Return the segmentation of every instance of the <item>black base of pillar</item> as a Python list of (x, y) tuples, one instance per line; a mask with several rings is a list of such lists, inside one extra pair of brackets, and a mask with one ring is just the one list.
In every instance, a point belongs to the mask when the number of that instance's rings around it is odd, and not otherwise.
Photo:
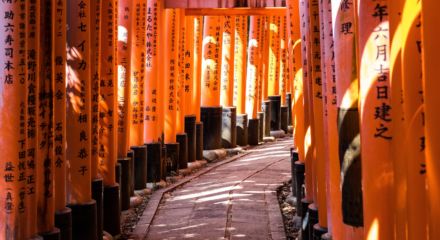
[(119, 162), (117, 162), (115, 166), (115, 177), (116, 183), (120, 184), (121, 180), (121, 166)]
[(141, 190), (146, 188), (147, 172), (147, 155), (146, 146), (132, 146), (131, 148), (134, 152), (134, 186), (135, 190)]
[(247, 127), (248, 122), (248, 118), (247, 114), (237, 114), (237, 144), (240, 146), (247, 146), (248, 144), (248, 125)]
[(134, 196), (134, 185), (135, 179), (134, 162), (134, 152), (133, 150), (129, 150), (127, 154), (127, 157), (130, 158), (130, 176), (131, 174), (130, 183), (130, 187), (129, 192), (130, 190), (130, 196)]
[(204, 127), (203, 122), (199, 122), (197, 123), (196, 124), (196, 160), (202, 160), (203, 158), (203, 141), (204, 143), (203, 135), (203, 131)]
[[(294, 170), (295, 186), (295, 193), (293, 193), (298, 200), (305, 198), (304, 194), (303, 187), (305, 179), (305, 165), (304, 163), (299, 161), (295, 161), (294, 166)], [(304, 215), (307, 210), (307, 208), (303, 208), (304, 205), (299, 201), (297, 201), (297, 207), (298, 215)]]
[(330, 233), (326, 233), (321, 236), (321, 240), (332, 240), (332, 235)]
[(222, 118), (222, 107), (201, 107), (201, 120), (204, 124), (203, 131), (203, 150), (221, 149), (221, 140)]
[(309, 234), (309, 238), (310, 240), (314, 240), (314, 228), (315, 224), (318, 224), (319, 219), (318, 214), (318, 210), (317, 206), (313, 203), (311, 204), (309, 204), (308, 209), (309, 219), (308, 224)]
[(194, 162), (196, 159), (196, 116), (194, 115), (189, 115), (185, 116), (185, 124), (184, 129), (188, 139), (188, 162)]
[(307, 200), (308, 199), (302, 199), (301, 202), (301, 209), (302, 207), (303, 211), (297, 215), (301, 216), (302, 222), (303, 220), (301, 232), (302, 240), (309, 240), (309, 224), (308, 224), (310, 220), (306, 218), (307, 210), (309, 205), (313, 203), (312, 202)]
[(159, 182), (162, 178), (161, 174), (162, 172), (162, 167), (164, 164), (162, 156), (162, 144), (159, 142), (156, 142), (152, 143), (148, 143), (146, 144), (147, 152), (147, 182)]
[(176, 134), (176, 140), (179, 144), (179, 152), (178, 169), (186, 169), (188, 166), (188, 141), (186, 133)]
[(286, 93), (286, 104), (288, 108), (288, 119), (287, 117), (288, 124), (286, 125), (291, 126), (292, 124), (292, 94), (290, 93)]
[(171, 172), (173, 172), (177, 173), (178, 169), (179, 153), (179, 143), (165, 143), (165, 155), (166, 171), (167, 175), (170, 175)]
[(282, 130), (286, 133), (288, 133), (288, 107), (286, 106), (281, 106), (280, 111), (281, 109), (281, 121), (280, 119), (281, 130)]
[(264, 132), (265, 131), (264, 126), (264, 112), (258, 112), (259, 126), (258, 140), (259, 142), (263, 142)]
[(248, 124), (248, 144), (253, 146), (258, 145), (259, 141), (259, 120), (257, 119), (249, 119)]
[(130, 207), (130, 179), (132, 178), (130, 170), (130, 163), (131, 159), (129, 158), (122, 158), (117, 160), (120, 165), (121, 172), (119, 186), (120, 184), (120, 195), (121, 211), (128, 210)]
[[(297, 197), (296, 194), (297, 193), (296, 188), (296, 184), (295, 167), (295, 163), (298, 159), (298, 153), (294, 150), (293, 146), (291, 149), (290, 147), (290, 155), (291, 173), (291, 188), (292, 196)], [(296, 199), (303, 199), (300, 197)]]
[(72, 240), (72, 214), (71, 209), (67, 207), (63, 209), (55, 212), (55, 227), (57, 227), (60, 231), (60, 239), (65, 240)]
[(319, 224), (315, 224), (313, 227), (313, 240), (321, 240), (323, 235), (328, 232), (328, 229), (326, 228), (321, 227)]
[(60, 230), (58, 228), (54, 228), (51, 232), (41, 233), (40, 232), (40, 236), (41, 236), (43, 240), (64, 240), (59, 237), (61, 237), (60, 234)]
[(222, 147), (225, 148), (235, 148), (237, 143), (236, 142), (237, 133), (236, 124), (236, 118), (237, 116), (235, 107), (225, 107), (223, 108), (222, 119)]
[(120, 216), (121, 212), (120, 209), (119, 190), (119, 186), (120, 185), (116, 184), (112, 186), (104, 186), (104, 213), (103, 224), (104, 230), (113, 236), (117, 236), (121, 233), (120, 224)]
[(272, 131), (276, 131), (281, 129), (281, 96), (277, 95), (278, 96), (270, 96), (268, 97), (270, 101), (271, 108), (270, 115), (271, 113), (270, 130)]
[(269, 101), (263, 101), (262, 104), (262, 109), (264, 113), (264, 133), (263, 137), (270, 137), (271, 135), (270, 136), (271, 126), (270, 128), (271, 122), (271, 102)]
[(72, 239), (91, 240), (102, 239), (102, 233), (100, 238), (97, 238), (98, 234), (97, 233), (98, 228), (97, 225), (96, 204), (95, 199), (87, 203), (77, 204), (72, 204), (67, 206), (72, 210)]
[(98, 239), (102, 239), (103, 227), (103, 191), (104, 193), (103, 178), (100, 178), (92, 180), (92, 199), (94, 199), (96, 204), (96, 221), (97, 231), (96, 229)]

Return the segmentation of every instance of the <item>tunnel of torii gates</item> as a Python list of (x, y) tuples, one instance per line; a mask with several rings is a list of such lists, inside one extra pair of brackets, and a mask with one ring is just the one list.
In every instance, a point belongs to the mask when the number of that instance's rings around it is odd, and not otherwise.
[(3, 155), (0, 159), (0, 239), (102, 239), (103, 230), (116, 237), (120, 232), (120, 213), (129, 207), (130, 196), (150, 183), (159, 182), (171, 173), (187, 167), (188, 163), (203, 158), (203, 150), (259, 144), (273, 133), (293, 131), (292, 154), (293, 178), (298, 214), (307, 220), (303, 230), (314, 232), (316, 239), (390, 239), (440, 239), (440, 132), (436, 126), (440, 121), (440, 82), (438, 78), (440, 47), (437, 43), (440, 0), (258, 0), (242, 1), (192, 0), (1, 0), (0, 67), (0, 151)]

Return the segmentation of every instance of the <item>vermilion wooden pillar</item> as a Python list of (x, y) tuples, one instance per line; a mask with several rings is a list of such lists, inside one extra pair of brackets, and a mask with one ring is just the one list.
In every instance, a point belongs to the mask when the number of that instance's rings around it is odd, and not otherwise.
[(424, 143), (425, 135), (424, 106), (422, 79), (423, 74), (422, 69), (422, 50), (421, 29), (423, 24), (421, 20), (421, 1), (411, 1), (404, 1), (401, 22), (403, 36), (401, 60), (402, 66), (403, 111), (404, 115), (406, 132), (405, 143), (408, 162), (407, 169), (407, 198), (408, 230), (408, 239), (426, 239), (428, 235), (428, 223), (427, 219), (428, 211), (428, 206), (419, 204), (427, 201), (426, 182), (426, 172), (425, 149)]
[(258, 104), (259, 94), (258, 90), (259, 68), (259, 56), (260, 49), (261, 47), (260, 42), (261, 18), (257, 16), (251, 16), (250, 19), (249, 40), (248, 44), (247, 53), (248, 57), (247, 62), (246, 89), (245, 95), (246, 101), (245, 103), (246, 113), (248, 116), (248, 143), (251, 145), (258, 145), (259, 139), (259, 120), (257, 117), (257, 113), (259, 109)]
[[(130, 122), (131, 88), (131, 73), (132, 60), (131, 56), (132, 52), (131, 50), (132, 46), (132, 19), (134, 11), (134, 6), (132, 0), (119, 0), (117, 5), (118, 17), (117, 21), (118, 25), (117, 27), (118, 31), (117, 42), (117, 87), (117, 109), (115, 109), (115, 114), (117, 114), (117, 124), (113, 127), (117, 127), (117, 157), (121, 158), (125, 157), (129, 149), (130, 131), (131, 126)], [(132, 59), (141, 62), (142, 58)]]
[[(314, 173), (316, 180), (316, 196), (314, 199), (314, 207), (317, 207), (318, 213), (318, 223), (321, 228), (321, 232), (326, 231), (327, 225), (326, 175), (325, 168), (325, 142), (323, 137), (324, 135), (323, 96), (321, 67), (320, 52), (321, 51), (320, 44), (320, 22), (318, 1), (311, 0), (309, 9), (310, 19), (310, 28), (312, 29), (310, 32), (310, 50), (311, 58), (308, 59), (312, 65), (311, 79), (312, 81), (312, 90), (314, 123), (312, 127), (312, 140), (315, 144)], [(308, 210), (312, 209), (310, 206)]]
[(437, 42), (438, 33), (433, 29), (436, 29), (439, 21), (439, 17), (437, 10), (440, 6), (440, 2), (436, 1), (422, 1), (422, 27), (423, 57), (422, 61), (423, 65), (423, 83), (425, 118), (425, 145), (427, 180), (427, 200), (429, 208), (428, 219), (429, 237), (440, 237), (440, 228), (436, 227), (438, 222), (437, 221), (440, 217), (440, 207), (438, 203), (440, 200), (440, 189), (438, 188), (440, 181), (440, 163), (438, 162), (440, 151), (438, 144), (440, 141), (440, 134), (434, 130), (440, 119), (440, 115), (437, 109), (440, 102), (437, 91), (440, 88), (437, 76), (438, 57), (440, 53), (440, 49)]
[(91, 175), (94, 183), (98, 185), (102, 185), (102, 180), (99, 174), (98, 169), (99, 158), (98, 154), (99, 142), (99, 94), (101, 75), (101, 63), (100, 59), (101, 49), (101, 30), (100, 32), (101, 24), (101, 0), (90, 0), (90, 13), (91, 11), (90, 20), (91, 49), (90, 52), (91, 57), (90, 64), (90, 70), (92, 78), (91, 83), (91, 94), (92, 98), (91, 109), (91, 119), (92, 133), (90, 137), (91, 139), (91, 144), (92, 148), (91, 153)]
[(117, 121), (118, 117), (117, 98), (118, 89), (117, 72), (117, 54), (116, 56), (118, 31), (117, 30), (118, 23), (117, 19), (118, 3), (114, 0), (102, 0), (101, 31), (101, 70), (99, 116), (99, 147), (98, 151), (99, 155), (99, 171), (103, 178), (104, 187), (103, 218), (103, 229), (113, 235), (120, 234), (119, 223), (120, 208), (119, 203), (119, 186), (116, 182), (115, 170), (117, 158), (117, 136), (118, 126)]
[(286, 104), (286, 96), (288, 84), (289, 80), (288, 79), (287, 67), (288, 69), (287, 62), (287, 27), (286, 23), (287, 19), (285, 16), (280, 16), (279, 37), (279, 72), (278, 76), (279, 80), (279, 94), (281, 97), (281, 106), (285, 106)]
[(245, 105), (246, 113), (250, 119), (256, 119), (258, 110), (257, 99), (259, 98), (258, 93), (258, 74), (259, 70), (257, 67), (259, 63), (259, 48), (261, 47), (259, 41), (259, 32), (261, 23), (261, 19), (256, 16), (251, 16), (250, 19), (249, 40), (247, 52), (248, 57), (247, 64), (247, 73), (246, 77), (247, 81), (245, 98), (246, 96), (246, 103)]
[(236, 16), (223, 16), (223, 34), (222, 53), (221, 76), (221, 85), (220, 102), (223, 107), (229, 107), (233, 106), (234, 84), (234, 65), (235, 41), (235, 32)]
[(39, 2), (40, 14), (40, 39), (38, 45), (40, 68), (37, 70), (39, 75), (39, 105), (37, 109), (39, 124), (37, 132), (37, 137), (38, 145), (36, 166), (36, 184), (38, 207), (37, 209), (44, 209), (44, 211), (37, 211), (37, 220), (38, 231), (43, 237), (52, 238), (59, 238), (59, 230), (54, 228), (55, 207), (54, 200), (54, 166), (53, 129), (53, 101), (52, 97), (53, 89), (52, 74), (53, 76), (52, 53), (52, 13), (51, 9), (52, 5), (49, 0), (42, 0)]
[(165, 21), (170, 23), (172, 25), (166, 29), (165, 36), (164, 35), (165, 40), (164, 65), (165, 78), (164, 87), (164, 97), (166, 97), (164, 109), (165, 124), (164, 129), (165, 134), (164, 139), (165, 143), (176, 143), (176, 96), (178, 76), (179, 75), (178, 68), (178, 47), (177, 43), (178, 41), (179, 17), (176, 9), (165, 9)]
[(67, 180), (66, 135), (67, 124), (66, 123), (66, 68), (67, 64), (66, 41), (66, 23), (67, 15), (66, 13), (67, 5), (65, 1), (52, 1), (52, 11), (51, 15), (53, 20), (52, 37), (52, 42), (56, 43), (53, 49), (52, 57), (53, 71), (52, 77), (53, 87), (53, 101), (54, 115), (53, 119), (54, 153), (54, 163), (55, 167), (54, 174), (55, 189), (54, 193), (55, 203), (55, 225), (60, 231), (60, 239), (70, 240), (72, 238), (71, 227), (71, 210), (66, 207), (67, 203)]
[(262, 53), (262, 66), (263, 70), (262, 83), (262, 101), (267, 100), (268, 94), (268, 74), (269, 66), (268, 68), (269, 52), (269, 42), (270, 34), (269, 29), (270, 25), (269, 18), (268, 16), (264, 16), (263, 19), (264, 24), (263, 29), (263, 39), (262, 44), (263, 48)]
[(115, 173), (114, 169), (116, 161), (117, 141), (116, 133), (117, 135), (117, 103), (116, 99), (117, 93), (117, 73), (115, 67), (115, 62), (117, 58), (115, 56), (115, 48), (117, 35), (114, 30), (116, 22), (114, 11), (117, 11), (117, 3), (113, 0), (104, 0), (102, 3), (102, 13), (101, 26), (104, 26), (101, 30), (101, 73), (100, 92), (99, 115), (99, 155), (100, 157), (99, 170), (104, 180), (104, 185), (109, 186), (115, 184)]
[(248, 116), (246, 113), (246, 86), (247, 78), (246, 74), (247, 70), (247, 54), (248, 32), (248, 16), (235, 16), (235, 38), (234, 45), (235, 43), (234, 52), (234, 92), (233, 103), (237, 110), (236, 124), (236, 128), (237, 144), (245, 147), (248, 143)]
[[(340, 173), (344, 177), (339, 180), (341, 186), (339, 196), (340, 206), (335, 213), (332, 212), (332, 218), (341, 215), (344, 225), (342, 233), (338, 228), (332, 227), (334, 237), (340, 236), (346, 239), (358, 239), (363, 237), (362, 221), (363, 217), (361, 204), (362, 200), (360, 157), (360, 152), (358, 151), (350, 155), (349, 161), (344, 162), (344, 157), (346, 153), (351, 153), (351, 146), (355, 147), (360, 145), (358, 103), (359, 87), (356, 52), (355, 47), (357, 33), (355, 25), (355, 6), (343, 4), (343, 1), (334, 1), (332, 4), (332, 17), (334, 41), (334, 57), (338, 114), (338, 133), (339, 149), (338, 154)], [(340, 27), (343, 23), (346, 26), (344, 31), (340, 31)], [(337, 68), (341, 65), (347, 66), (343, 68)]]
[(185, 42), (184, 65), (184, 97), (186, 104), (184, 104), (184, 111), (185, 115), (193, 115), (197, 114), (193, 110), (193, 106), (194, 102), (192, 98), (195, 90), (194, 79), (197, 77), (194, 71), (195, 66), (194, 65), (195, 52), (194, 51), (195, 47), (194, 36), (195, 30), (194, 26), (195, 16), (185, 16), (185, 25), (186, 31), (185, 38)]
[[(362, 146), (361, 150), (362, 158), (362, 178), (364, 217), (364, 239), (392, 239), (394, 235), (394, 222), (392, 200), (393, 202), (393, 164), (390, 153), (391, 143), (393, 137), (390, 131), (392, 121), (389, 116), (390, 99), (389, 58), (390, 41), (388, 16), (376, 11), (387, 7), (387, 1), (374, 2), (361, 0), (357, 4), (359, 37), (358, 46), (360, 73), (360, 129)], [(375, 113), (377, 108), (381, 109), (379, 116)], [(373, 172), (380, 173), (380, 175), (372, 174)]]
[[(27, 15), (29, 20), (27, 27), (28, 31), (27, 38), (27, 44), (26, 57), (28, 65), (27, 70), (27, 90), (28, 102), (27, 121), (35, 124), (29, 124), (27, 127), (27, 161), (32, 167), (26, 168), (26, 175), (31, 176), (34, 180), (27, 182), (27, 189), (31, 189), (27, 193), (28, 215), (27, 234), (26, 236), (30, 238), (35, 236), (38, 232), (37, 227), (37, 195), (36, 190), (37, 188), (35, 179), (37, 175), (36, 168), (38, 145), (37, 134), (39, 127), (39, 119), (37, 110), (39, 106), (39, 73), (40, 61), (39, 57), (40, 51), (38, 50), (39, 46), (40, 34), (39, 28), (40, 24), (40, 1), (35, 1), (27, 4)], [(65, 47), (62, 48), (65, 52)]]
[(185, 89), (184, 85), (185, 79), (185, 39), (186, 33), (185, 14), (184, 9), (177, 9), (177, 17), (179, 18), (178, 22), (179, 24), (177, 27), (178, 37), (176, 40), (178, 43), (177, 47), (178, 57), (177, 79), (176, 84), (176, 133), (179, 134), (184, 133), (184, 122), (185, 114), (184, 110), (185, 106), (185, 102), (184, 93)]
[[(26, 174), (25, 169), (19, 166), (26, 165), (26, 117), (27, 113), (26, 72), (26, 65), (20, 65), (21, 61), (26, 62), (26, 42), (25, 38), (26, 28), (20, 29), (20, 24), (26, 27), (26, 7), (21, 8), (22, 5), (26, 6), (26, 1), (21, 1), (9, 2), (4, 1), (0, 3), (1, 10), (3, 17), (1, 21), (3, 28), (1, 36), (2, 41), (1, 56), (1, 64), (6, 67), (2, 68), (2, 79), (0, 83), (1, 94), (0, 95), (0, 119), (1, 123), (0, 148), (5, 157), (1, 161), (2, 166), (0, 171), (1, 175), (0, 202), (2, 209), (0, 212), (0, 238), (5, 239), (26, 239), (26, 219), (25, 210), (27, 206), (26, 199), (26, 180), (19, 177)], [(11, 53), (13, 48), (14, 54)]]
[(203, 51), (201, 92), (201, 106), (219, 106), (220, 102), (220, 82), (218, 76), (220, 76), (220, 72), (219, 59), (221, 55), (219, 49), (220, 44), (219, 40), (221, 40), (220, 35), (221, 22), (221, 18), (217, 17), (207, 16), (204, 21), (203, 42)]
[(194, 17), (194, 41), (193, 54), (194, 58), (193, 63), (193, 92), (191, 96), (192, 102), (191, 112), (193, 112), (196, 116), (196, 153), (195, 159), (203, 159), (203, 124), (201, 121), (200, 113), (201, 111), (201, 87), (202, 83), (201, 79), (202, 71), (202, 63), (203, 55), (202, 57), (203, 25), (204, 19), (202, 16)]
[(67, 82), (66, 86), (67, 98), (67, 103), (66, 123), (68, 127), (66, 135), (67, 146), (66, 157), (70, 164), (69, 172), (70, 176), (69, 188), (70, 192), (69, 206), (72, 210), (72, 228), (73, 238), (91, 239), (97, 236), (96, 229), (96, 203), (91, 197), (91, 125), (91, 121), (87, 120), (91, 118), (91, 71), (90, 67), (91, 57), (91, 44), (90, 29), (83, 26), (89, 24), (89, 18), (91, 11), (90, 1), (86, 1), (86, 5), (80, 4), (81, 1), (70, 1), (67, 6), (71, 14), (68, 16), (67, 23), (69, 27), (67, 43)]
[(203, 42), (202, 49), (203, 59), (202, 57), (201, 94), (201, 120), (203, 123), (203, 149), (207, 150), (221, 148), (221, 124), (222, 108), (220, 104), (220, 86), (221, 48), (222, 36), (221, 32), (222, 24), (222, 18), (215, 16), (207, 16), (204, 20)]
[(246, 80), (246, 62), (247, 56), (246, 52), (247, 48), (248, 24), (248, 16), (237, 16), (235, 19), (235, 30), (234, 65), (234, 104), (237, 108), (237, 114), (245, 114), (245, 102)]
[(299, 10), (299, 1), (295, 0), (291, 0), (287, 2), (288, 13), (287, 11), (288, 40), (287, 40), (289, 55), (288, 59), (289, 69), (289, 81), (291, 81), (291, 88), (289, 90), (292, 94), (293, 99), (292, 102), (292, 123), (294, 127), (294, 145), (299, 155), (299, 161), (304, 162), (304, 135), (305, 131), (304, 126), (304, 103), (302, 77), (301, 40)]
[(279, 91), (279, 85), (278, 81), (280, 76), (277, 76), (279, 64), (278, 62), (279, 56), (279, 33), (278, 16), (269, 16), (269, 19), (267, 27), (268, 34), (268, 47), (269, 51), (268, 53), (267, 72), (268, 76), (267, 85), (268, 96), (273, 96), (278, 95)]
[(394, 162), (393, 167), (394, 173), (393, 202), (392, 206), (394, 207), (393, 211), (395, 222), (395, 239), (407, 239), (408, 228), (407, 199), (405, 196), (407, 195), (407, 170), (408, 162), (406, 154), (402, 151), (402, 147), (405, 143), (405, 139), (406, 131), (402, 129), (405, 125), (403, 109), (402, 70), (401, 61), (400, 61), (402, 49), (402, 35), (400, 29), (402, 5), (404, 1), (388, 1), (390, 48), (390, 92), (390, 107), (387, 112), (388, 105), (380, 110), (385, 110), (392, 122), (390, 128), (390, 132), (392, 132), (393, 138), (390, 151), (391, 158)]
[(202, 52), (203, 30), (203, 17), (199, 16), (194, 18), (194, 61), (193, 76), (194, 74), (193, 82), (194, 90), (192, 96), (192, 101), (194, 104), (191, 111), (195, 113), (198, 121), (200, 121), (200, 116), (201, 94), (201, 88), (202, 84), (201, 80), (202, 70), (202, 58), (203, 60)]
[[(313, 181), (313, 170), (312, 166), (313, 156), (313, 143), (311, 140), (311, 129), (313, 121), (312, 107), (310, 85), (309, 83), (311, 78), (310, 66), (308, 66), (312, 63), (308, 61), (310, 54), (308, 49), (310, 48), (309, 43), (310, 39), (309, 35), (309, 31), (310, 31), (308, 22), (309, 10), (308, 0), (300, 0), (299, 3), (300, 18), (301, 24), (300, 23), (301, 39), (302, 39), (301, 46), (302, 51), (301, 55), (302, 59), (303, 87), (304, 109), (304, 155), (306, 176), (305, 181), (306, 189), (305, 200), (309, 203), (313, 202), (313, 194), (314, 190)], [(308, 210), (307, 209), (303, 209), (303, 213)]]
[[(163, 112), (160, 97), (163, 88), (161, 80), (159, 77), (161, 71), (160, 58), (160, 54), (161, 54), (159, 42), (164, 39), (160, 31), (163, 2), (160, 0), (147, 1), (147, 7), (145, 31), (146, 35), (145, 40), (146, 47), (145, 52), (145, 68), (144, 101), (145, 110), (144, 117), (144, 127), (143, 142), (148, 143), (159, 141), (162, 137), (161, 123), (163, 119), (161, 115)], [(133, 144), (141, 144), (142, 140), (137, 142), (133, 142)], [(132, 132), (137, 132), (134, 128)], [(136, 55), (134, 52), (131, 57)]]

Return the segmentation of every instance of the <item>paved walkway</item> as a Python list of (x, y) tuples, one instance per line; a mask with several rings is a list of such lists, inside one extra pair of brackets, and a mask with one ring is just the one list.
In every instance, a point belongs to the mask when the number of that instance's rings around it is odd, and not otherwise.
[(290, 155), (289, 150), (292, 142), (291, 138), (286, 138), (273, 143), (269, 143), (254, 149), (248, 150), (250, 153), (233, 161), (220, 166), (196, 178), (172, 192), (166, 192), (149, 228), (146, 239), (285, 239), (284, 229), (275, 190), (284, 181), (290, 179)]

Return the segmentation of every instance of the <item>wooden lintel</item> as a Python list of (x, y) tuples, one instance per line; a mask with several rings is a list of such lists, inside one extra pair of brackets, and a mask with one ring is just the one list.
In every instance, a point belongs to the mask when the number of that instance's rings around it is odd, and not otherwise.
[(184, 13), (188, 16), (223, 16), (230, 15), (228, 16), (235, 15), (251, 15), (278, 16), (282, 16), (286, 15), (287, 8), (283, 7), (268, 7), (264, 8), (186, 8)]

